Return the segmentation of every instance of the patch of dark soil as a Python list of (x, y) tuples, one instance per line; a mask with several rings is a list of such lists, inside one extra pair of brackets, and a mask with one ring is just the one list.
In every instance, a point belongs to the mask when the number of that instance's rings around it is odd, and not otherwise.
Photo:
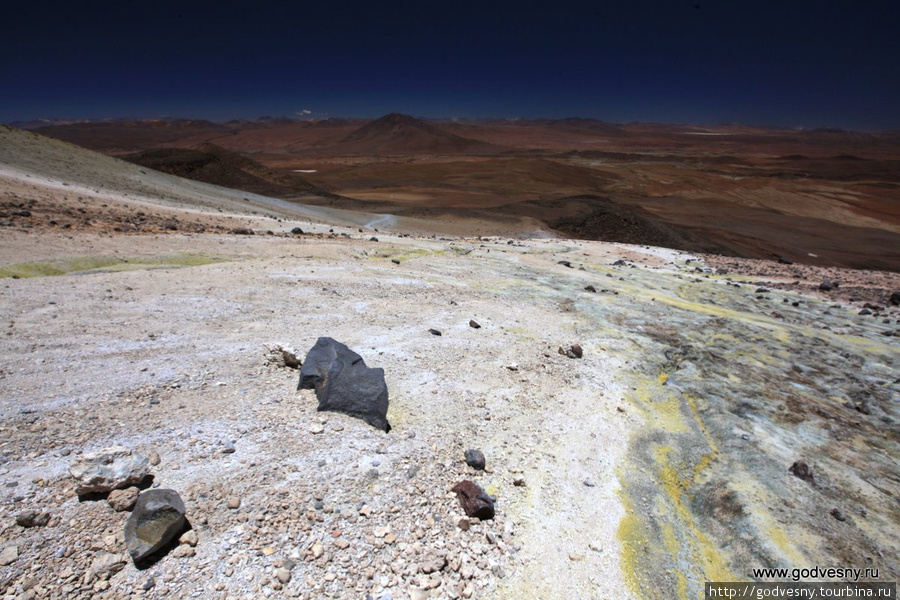
[(332, 196), (305, 179), (292, 173), (280, 173), (269, 169), (253, 160), (211, 144), (204, 144), (195, 149), (171, 148), (158, 148), (124, 156), (124, 160), (162, 172), (203, 182), (264, 195), (278, 197), (295, 197), (299, 194), (314, 194), (326, 196)]
[(582, 239), (655, 246), (698, 252), (707, 252), (726, 255), (734, 255), (733, 251), (719, 244), (699, 238), (679, 228), (663, 223), (647, 211), (639, 207), (621, 204), (607, 198), (590, 195), (583, 195), (550, 200), (529, 201), (517, 204), (516, 210), (546, 223), (549, 227), (570, 237)]

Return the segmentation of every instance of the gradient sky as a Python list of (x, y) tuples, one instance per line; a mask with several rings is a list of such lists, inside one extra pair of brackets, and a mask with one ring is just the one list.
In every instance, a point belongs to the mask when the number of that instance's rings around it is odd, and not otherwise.
[(40, 2), (8, 2), (2, 12), (0, 66), (0, 122), (39, 118), (194, 117), (218, 120), (274, 115), (293, 116), (306, 109), (316, 116), (376, 117), (392, 111), (430, 117), (593, 117), (615, 122), (646, 121), (711, 124), (729, 122), (796, 127), (840, 127), (865, 130), (900, 129), (900, 4), (897, 0), (799, 1), (696, 0), (540, 3), (478, 1), (345, 3), (338, 0), (256, 2)]

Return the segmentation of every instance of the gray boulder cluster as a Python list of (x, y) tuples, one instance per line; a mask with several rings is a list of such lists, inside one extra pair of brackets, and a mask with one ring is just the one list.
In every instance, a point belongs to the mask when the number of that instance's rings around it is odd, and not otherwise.
[(150, 474), (150, 460), (132, 449), (121, 446), (113, 446), (94, 452), (85, 453), (71, 462), (70, 474), (76, 482), (75, 492), (82, 497), (97, 494), (107, 494), (107, 500), (111, 507), (118, 512), (133, 510), (125, 524), (124, 535), (127, 549), (136, 565), (164, 547), (183, 531), (187, 524), (184, 504), (177, 491), (169, 489), (152, 489), (141, 493), (136, 485), (145, 481)]

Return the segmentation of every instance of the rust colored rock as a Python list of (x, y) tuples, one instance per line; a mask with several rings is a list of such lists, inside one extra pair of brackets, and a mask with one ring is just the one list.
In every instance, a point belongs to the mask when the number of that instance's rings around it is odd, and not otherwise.
[(476, 517), (482, 520), (492, 519), (495, 513), (493, 502), (486, 492), (471, 480), (464, 480), (453, 486), (452, 491), (456, 493), (461, 505), (468, 517)]

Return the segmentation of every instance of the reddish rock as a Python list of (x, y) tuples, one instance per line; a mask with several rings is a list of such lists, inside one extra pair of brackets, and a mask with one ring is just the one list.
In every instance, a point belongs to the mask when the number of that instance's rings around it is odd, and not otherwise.
[(476, 517), (482, 520), (492, 519), (495, 513), (492, 499), (476, 484), (470, 480), (464, 480), (453, 486), (452, 491), (456, 493), (461, 505), (468, 517)]

